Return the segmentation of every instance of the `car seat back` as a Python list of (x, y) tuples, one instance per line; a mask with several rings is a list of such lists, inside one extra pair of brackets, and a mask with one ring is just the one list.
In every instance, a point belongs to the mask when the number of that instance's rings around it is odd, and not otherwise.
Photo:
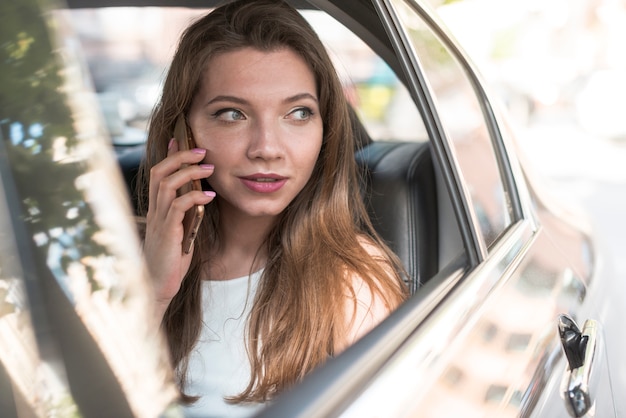
[(415, 292), (425, 281), (434, 276), (438, 268), (438, 226), (437, 193), (433, 164), (429, 142), (380, 142), (371, 142), (356, 152), (357, 163), (365, 170), (362, 191), (369, 214), (376, 230), (401, 260), (408, 274), (408, 285), (411, 293)]

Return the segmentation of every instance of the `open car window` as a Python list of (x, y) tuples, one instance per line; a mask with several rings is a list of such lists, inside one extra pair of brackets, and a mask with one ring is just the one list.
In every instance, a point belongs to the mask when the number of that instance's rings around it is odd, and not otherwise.
[(426, 141), (428, 137), (421, 117), (406, 87), (386, 62), (353, 32), (323, 11), (304, 11), (303, 14), (315, 29), (327, 48), (343, 83), (346, 96), (351, 106), (355, 109), (369, 136), (374, 141), (397, 141), (420, 142)]
[[(386, 54), (386, 61), (356, 35), (351, 30), (322, 11), (303, 11), (327, 47), (344, 84), (345, 93), (357, 116), (362, 129), (374, 145), (356, 157), (367, 170), (367, 186), (373, 190), (367, 200), (375, 226), (404, 263), (409, 275), (411, 291), (417, 295), (414, 305), (418, 305), (427, 293), (440, 288), (448, 276), (457, 279), (467, 262), (457, 220), (448, 189), (442, 178), (441, 168), (433, 157), (431, 141), (415, 98), (401, 80), (405, 75), (397, 73), (402, 66), (399, 59)], [(140, 147), (145, 140), (148, 118), (161, 90), (161, 84), (182, 30), (193, 20), (209, 10), (173, 8), (107, 8), (100, 10), (77, 9), (58, 12), (76, 28), (110, 135), (117, 150)], [(434, 277), (438, 277), (437, 282), (426, 289), (425, 285)]]

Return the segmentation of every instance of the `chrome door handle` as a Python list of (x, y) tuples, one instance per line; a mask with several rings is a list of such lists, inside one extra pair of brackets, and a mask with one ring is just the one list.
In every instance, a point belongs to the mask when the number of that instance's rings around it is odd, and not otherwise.
[(600, 337), (598, 321), (586, 320), (581, 331), (573, 319), (567, 315), (559, 315), (558, 328), (563, 350), (568, 362), (568, 367), (563, 378), (561, 390), (568, 412), (572, 417), (593, 417), (595, 412), (595, 398), (599, 384), (599, 371), (594, 372), (594, 362), (601, 368), (602, 362), (600, 358), (604, 352), (600, 345), (602, 342)]

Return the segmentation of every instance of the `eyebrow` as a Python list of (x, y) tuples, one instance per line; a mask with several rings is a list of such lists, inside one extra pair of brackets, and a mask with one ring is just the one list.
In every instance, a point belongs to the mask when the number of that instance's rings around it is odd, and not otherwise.
[[(206, 105), (210, 105), (215, 103), (224, 102), (236, 103), (243, 105), (250, 103), (248, 101), (242, 98), (234, 96), (226, 95), (219, 95), (208, 101)], [(308, 99), (312, 100), (316, 103), (318, 103), (318, 99), (313, 95), (309, 93), (305, 92), (301, 93), (288, 97), (282, 101), (285, 103), (292, 103), (304, 99)]]
[(317, 103), (318, 103), (318, 98), (309, 93), (304, 92), (290, 97), (289, 97), (283, 101), (286, 103), (290, 103), (304, 99), (308, 99), (312, 100)]

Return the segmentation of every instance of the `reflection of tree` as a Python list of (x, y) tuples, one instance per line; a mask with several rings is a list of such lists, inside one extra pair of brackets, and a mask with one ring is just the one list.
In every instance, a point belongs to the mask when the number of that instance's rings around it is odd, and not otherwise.
[(16, 310), (14, 305), (8, 300), (8, 288), (4, 288), (0, 287), (0, 319), (4, 316), (12, 313)]
[[(73, 125), (73, 119), (63, 93), (64, 82), (60, 57), (51, 53), (53, 49), (45, 21), (31, 18), (41, 13), (37, 2), (33, 0), (2, 2), (0, 12), (3, 17), (3, 24), (0, 28), (0, 61), (2, 65), (0, 76), (0, 136), (9, 157), (23, 206), (23, 219), (29, 226), (33, 237), (44, 255), (49, 258), (51, 246), (60, 247), (58, 263), (65, 271), (70, 262), (90, 255), (95, 256), (106, 253), (106, 249), (92, 238), (98, 230), (91, 209), (85, 202), (83, 194), (76, 186), (76, 178), (86, 170), (81, 161), (70, 157), (79, 144)], [(90, 270), (89, 278), (93, 286), (93, 275)]]

